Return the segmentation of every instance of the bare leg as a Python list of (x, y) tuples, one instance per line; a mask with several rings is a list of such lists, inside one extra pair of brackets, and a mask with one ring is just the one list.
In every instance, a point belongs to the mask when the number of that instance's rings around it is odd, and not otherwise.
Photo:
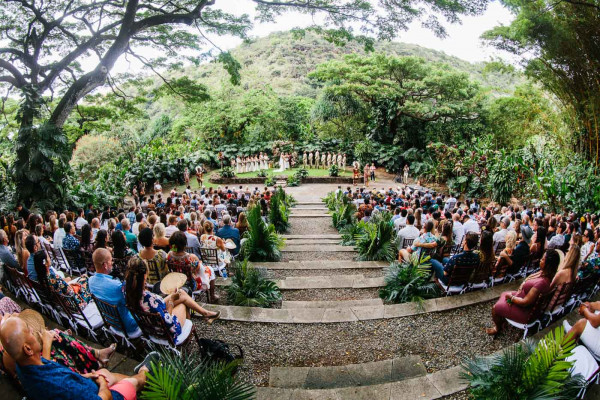
[(146, 381), (146, 373), (149, 369), (146, 367), (142, 367), (137, 374), (132, 376), (128, 376), (116, 373), (111, 372), (105, 369), (98, 370), (97, 373), (105, 377), (111, 386), (119, 382), (124, 380), (129, 382), (133, 384), (137, 392), (143, 387)]
[[(204, 316), (216, 316), (218, 313), (208, 311), (203, 308), (197, 303), (186, 293), (182, 292), (179, 299), (175, 304), (177, 304), (173, 310), (173, 314), (179, 305), (183, 305), (188, 308), (195, 311)], [(184, 319), (179, 321), (185, 321), (185, 317)], [(179, 315), (178, 318), (179, 320)]]
[(500, 332), (501, 328), (503, 324), (503, 317), (496, 314), (495, 304), (492, 309), (492, 319), (495, 327), (486, 329), (486, 333), (488, 333), (488, 335), (495, 335)]

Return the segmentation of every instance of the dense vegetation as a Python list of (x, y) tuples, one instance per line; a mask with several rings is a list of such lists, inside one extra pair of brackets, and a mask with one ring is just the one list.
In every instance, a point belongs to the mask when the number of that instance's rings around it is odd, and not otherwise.
[[(581, 53), (564, 54), (549, 39), (566, 40), (580, 31), (567, 23), (578, 17), (593, 31), (596, 16), (566, 2), (539, 17), (534, 6), (526, 2), (512, 5), (518, 15), (517, 21), (534, 21), (554, 30), (542, 37), (532, 24), (515, 25), (514, 29), (497, 28), (484, 35), (492, 44), (518, 53), (534, 49), (540, 56), (526, 63), (525, 75), (499, 63), (473, 64), (413, 45), (369, 40), (324, 30), (280, 33), (247, 42), (214, 60), (224, 63), (225, 69), (213, 62), (188, 66), (175, 65), (160, 78), (141, 77), (112, 81), (115, 92), (85, 95), (60, 127), (42, 124), (27, 128), (23, 121), (44, 121), (52, 107), (61, 108), (57, 102), (23, 86), (21, 103), (8, 96), (2, 106), (7, 119), (0, 132), (0, 180), (1, 208), (9, 208), (19, 199), (38, 207), (77, 207), (89, 202), (99, 205), (117, 203), (135, 182), (180, 181), (186, 167), (192, 170), (195, 166), (220, 167), (217, 152), (222, 151), (225, 163), (237, 155), (252, 155), (261, 152), (313, 150), (343, 152), (364, 164), (372, 161), (394, 173), (410, 162), (412, 175), (424, 182), (435, 182), (470, 196), (486, 197), (504, 204), (514, 196), (558, 210), (573, 209), (579, 212), (600, 211), (600, 180), (597, 173), (596, 91), (580, 94), (588, 76), (574, 76), (572, 84), (560, 76), (558, 58), (565, 62), (559, 66), (573, 70), (597, 61), (593, 43), (581, 43)], [(475, 8), (444, 12), (476, 13)], [(302, 179), (290, 176), (289, 185), (298, 184)], [(245, 25), (239, 20), (231, 20), (231, 27)]]

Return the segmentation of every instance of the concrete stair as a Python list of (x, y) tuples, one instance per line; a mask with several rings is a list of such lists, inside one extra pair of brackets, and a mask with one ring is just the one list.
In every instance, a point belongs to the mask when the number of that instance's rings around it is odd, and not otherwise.
[(389, 262), (375, 261), (360, 261), (326, 260), (308, 260), (306, 261), (272, 262), (259, 262), (253, 263), (256, 267), (260, 267), (275, 270), (320, 270), (343, 269), (381, 269), (389, 266)]
[(348, 246), (344, 246), (336, 244), (322, 244), (316, 243), (309, 248), (304, 245), (290, 244), (286, 244), (286, 245), (282, 252), (308, 252), (306, 251), (315, 252), (354, 252), (353, 247)]
[(338, 309), (357, 307), (366, 307), (383, 306), (383, 300), (380, 298), (375, 298), (371, 299), (351, 300), (323, 301), (282, 301), (281, 308), (284, 309), (298, 309), (315, 308)]
[[(281, 290), (295, 290), (316, 289), (361, 288), (376, 288), (384, 285), (384, 277), (370, 278), (366, 278), (360, 274), (354, 274), (352, 275), (326, 276), (296, 277), (290, 277), (274, 281)], [(225, 279), (218, 277), (214, 283), (218, 286), (227, 286), (231, 284), (231, 279)]]

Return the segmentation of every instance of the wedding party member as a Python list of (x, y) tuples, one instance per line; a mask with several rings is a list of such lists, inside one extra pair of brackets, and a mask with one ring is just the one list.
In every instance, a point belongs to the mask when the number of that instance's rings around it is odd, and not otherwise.
[(313, 154), (311, 151), (308, 155), (308, 162), (309, 168), (312, 168), (313, 166)]
[(330, 152), (328, 152), (326, 156), (326, 165), (328, 169), (331, 166), (332, 162), (332, 156)]
[(342, 169), (345, 171), (346, 170), (347, 160), (346, 154), (343, 154), (342, 159)]
[(315, 153), (315, 166), (318, 170), (320, 166), (320, 153), (318, 149)]
[(188, 168), (186, 167), (184, 171), (184, 182), (187, 187), (189, 185), (190, 177), (190, 173)]
[(375, 176), (376, 168), (374, 164), (375, 163), (371, 164), (369, 171), (370, 171), (370, 179), (373, 181), (375, 181)]
[(321, 156), (321, 165), (324, 169), (328, 168), (326, 166), (326, 155), (324, 152)]
[(369, 164), (367, 164), (364, 166), (363, 175), (364, 183), (365, 187), (369, 187), (369, 178), (370, 168)]
[(353, 165), (353, 186), (356, 186), (358, 181), (359, 181), (359, 168), (357, 163), (356, 161)]

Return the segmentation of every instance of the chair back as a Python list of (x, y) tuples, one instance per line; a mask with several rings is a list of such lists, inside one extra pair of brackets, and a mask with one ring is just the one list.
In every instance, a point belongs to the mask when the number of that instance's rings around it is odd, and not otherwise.
[(216, 269), (219, 269), (218, 251), (216, 248), (212, 248), (200, 247), (200, 254), (202, 263), (203, 263), (212, 267)]
[(29, 284), (37, 296), (42, 306), (43, 305), (52, 307), (56, 307), (57, 300), (55, 295), (53, 291), (47, 286), (43, 284), (33, 280), (26, 278)]
[(466, 285), (471, 277), (473, 273), (480, 265), (479, 261), (475, 262), (466, 262), (462, 260), (458, 260), (455, 265), (450, 275), (448, 282), (448, 287), (455, 286), (459, 286)]
[(419, 248), (419, 262), (427, 257), (433, 258), (437, 251), (438, 250), (437, 247), (431, 248), (421, 248), (423, 247)]
[(94, 265), (92, 256), (93, 256), (92, 252), (84, 250), (83, 249), (81, 253), (83, 258), (86, 269), (88, 275), (94, 275), (96, 271)]
[(67, 262), (64, 257), (62, 251), (59, 249), (55, 249), (51, 244), (47, 243), (43, 243), (44, 249), (50, 258), (53, 266), (58, 269), (68, 268)]
[(185, 274), (188, 282), (193, 282), (194, 280), (191, 269), (191, 265), (186, 262), (187, 258), (179, 257), (174, 257), (170, 256), (167, 261), (167, 265), (170, 272), (176, 272)]
[(591, 293), (596, 284), (598, 280), (597, 276), (595, 274), (591, 274), (581, 279), (577, 279), (572, 289), (572, 294), (578, 296), (582, 296)]
[(407, 238), (403, 239), (403, 243), (402, 248), (404, 249), (408, 248), (412, 246), (415, 239), (405, 239)]
[(481, 262), (476, 266), (471, 275), (469, 279), (469, 283), (474, 284), (479, 284), (485, 282), (489, 280), (495, 259), (493, 259), (486, 262)]
[(503, 258), (498, 258), (495, 267), (495, 271), (493, 275), (494, 279), (503, 278), (506, 276), (509, 265)]
[(141, 310), (131, 310), (133, 316), (144, 335), (148, 338), (152, 338), (166, 340), (172, 347), (176, 347), (172, 334), (159, 313), (148, 313)]
[(158, 282), (163, 278), (160, 274), (160, 270), (157, 259), (154, 258), (150, 260), (144, 260), (146, 263), (148, 270), (148, 282), (150, 282), (154, 283)]
[(81, 275), (86, 270), (84, 261), (80, 250), (72, 250), (62, 249), (62, 250), (70, 268), (70, 273), (77, 273)]
[(502, 251), (506, 248), (506, 243), (505, 241), (501, 241), (497, 243), (495, 247), (495, 255), (498, 257)]
[(107, 327), (111, 327), (123, 334), (127, 339), (128, 337), (127, 330), (117, 307), (117, 306), (111, 304), (99, 299), (92, 294), (93, 301), (96, 305), (104, 323)]
[(20, 296), (29, 303), (36, 299), (32, 288), (29, 283), (30, 282), (24, 274), (16, 269), (6, 265), (4, 267), (7, 273), (11, 283), (16, 293), (13, 293), (17, 296)]
[(568, 283), (562, 283), (557, 286), (554, 291), (554, 294), (549, 303), (547, 307), (544, 311), (551, 311), (558, 307), (564, 305), (570, 297), (574, 286), (573, 281)]
[(86, 323), (90, 331), (93, 331), (93, 327), (86, 316), (81, 309), (78, 304), (75, 300), (75, 295), (65, 295), (61, 293), (53, 292), (57, 299), (60, 307), (71, 321), (82, 321)]
[(555, 290), (551, 290), (551, 291), (543, 295), (539, 296), (536, 302), (531, 309), (527, 323), (530, 323), (535, 320), (538, 319), (547, 308), (554, 295)]

